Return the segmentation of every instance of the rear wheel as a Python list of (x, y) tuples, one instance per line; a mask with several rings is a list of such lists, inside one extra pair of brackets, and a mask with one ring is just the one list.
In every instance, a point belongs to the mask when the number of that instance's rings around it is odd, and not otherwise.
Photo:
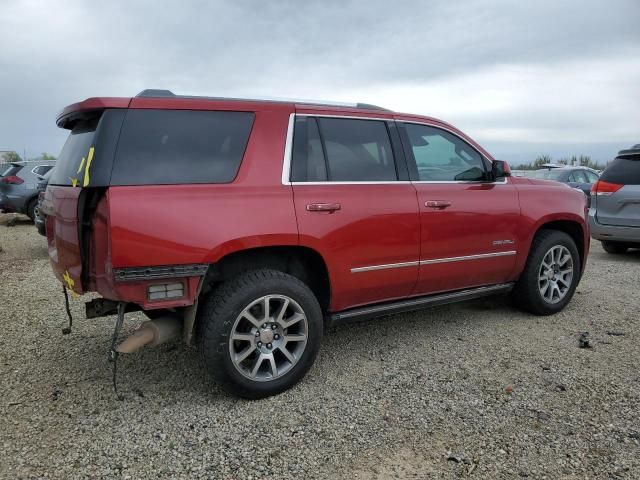
[(312, 365), (319, 350), (323, 331), (322, 314), (317, 300), (309, 288), (297, 278), (282, 272), (266, 269), (244, 273), (225, 282), (208, 295), (198, 313), (199, 343), (207, 368), (213, 377), (229, 391), (245, 398), (257, 399), (277, 394), (291, 387), (303, 377)]
[(621, 254), (626, 253), (629, 247), (628, 245), (620, 243), (608, 241), (602, 241), (602, 246), (604, 250), (608, 253), (613, 254)]
[(538, 315), (549, 315), (561, 311), (571, 300), (580, 277), (581, 269), (581, 263), (577, 248), (573, 239), (566, 233), (553, 230), (542, 230), (537, 234), (532, 243), (531, 250), (524, 270), (513, 291), (513, 296), (516, 306), (528, 312)]
[(37, 198), (33, 198), (35, 199), (30, 200), (27, 206), (27, 210), (26, 212), (29, 218), (33, 221), (35, 220), (37, 202)]

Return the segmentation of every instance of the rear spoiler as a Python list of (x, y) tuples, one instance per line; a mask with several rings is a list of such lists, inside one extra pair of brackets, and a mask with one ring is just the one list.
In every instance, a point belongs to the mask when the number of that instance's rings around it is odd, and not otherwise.
[(131, 98), (119, 97), (93, 97), (77, 103), (72, 104), (64, 108), (57, 117), (56, 123), (59, 128), (72, 129), (75, 123), (80, 120), (86, 120), (96, 116), (106, 109), (127, 109), (131, 101)]
[(618, 157), (626, 157), (633, 156), (631, 157), (639, 156), (640, 158), (640, 144), (636, 145), (635, 145), (629, 149), (622, 150), (618, 152)]

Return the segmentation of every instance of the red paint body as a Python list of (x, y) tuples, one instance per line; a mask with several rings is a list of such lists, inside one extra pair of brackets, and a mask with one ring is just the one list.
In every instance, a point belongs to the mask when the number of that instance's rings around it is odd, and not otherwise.
[[(236, 179), (229, 184), (110, 186), (96, 209), (90, 239), (88, 280), (82, 285), (77, 213), (80, 188), (49, 186), (44, 200), (51, 264), (60, 281), (67, 272), (74, 281), (75, 292), (96, 291), (106, 298), (137, 303), (148, 309), (184, 306), (195, 302), (199, 277), (185, 278), (186, 296), (176, 301), (148, 302), (145, 288), (154, 282), (115, 282), (113, 268), (191, 264), (215, 264), (228, 254), (254, 248), (273, 246), (304, 246), (320, 254), (328, 269), (331, 291), (331, 312), (387, 300), (516, 280), (524, 267), (533, 236), (544, 223), (560, 220), (574, 222), (582, 229), (585, 259), (590, 246), (583, 194), (559, 183), (509, 177), (504, 183), (484, 184), (398, 182), (379, 184), (289, 184), (282, 182), (283, 161), (290, 115), (296, 113), (355, 116), (414, 121), (447, 128), (471, 143), (491, 161), (491, 156), (477, 144), (449, 124), (430, 118), (351, 108), (323, 107), (282, 103), (178, 98), (91, 99), (65, 108), (57, 123), (63, 126), (69, 115), (82, 110), (122, 108), (253, 111), (255, 119), (247, 148)], [(418, 265), (420, 260), (468, 256), (514, 250), (518, 254), (449, 263)], [(306, 210), (311, 203), (339, 203), (341, 208), (334, 212)], [(407, 266), (353, 273), (352, 268), (413, 262)], [(440, 211), (425, 207), (425, 201), (450, 201), (451, 206)], [(494, 240), (511, 239), (513, 244), (494, 245)]]

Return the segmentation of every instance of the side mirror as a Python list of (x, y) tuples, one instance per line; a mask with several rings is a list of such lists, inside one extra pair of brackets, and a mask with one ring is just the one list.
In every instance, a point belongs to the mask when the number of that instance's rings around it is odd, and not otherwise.
[(491, 180), (494, 181), (502, 179), (511, 176), (511, 172), (509, 166), (506, 161), (498, 160), (493, 160), (491, 168)]

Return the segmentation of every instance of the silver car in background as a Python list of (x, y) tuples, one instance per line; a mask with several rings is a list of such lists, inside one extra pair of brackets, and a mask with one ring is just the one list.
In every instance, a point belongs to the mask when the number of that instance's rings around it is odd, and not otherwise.
[(39, 177), (45, 174), (55, 165), (55, 161), (45, 160), (37, 161), (15, 162), (10, 163), (0, 164), (0, 211), (9, 212), (14, 212), (26, 214), (34, 221), (38, 195), (37, 185), (39, 181)]
[(600, 178), (593, 186), (591, 194), (591, 205), (589, 211), (589, 223), (592, 237), (602, 242), (603, 248), (610, 253), (624, 253), (630, 248), (640, 248), (640, 143), (627, 150), (620, 151), (614, 161), (607, 166)]

